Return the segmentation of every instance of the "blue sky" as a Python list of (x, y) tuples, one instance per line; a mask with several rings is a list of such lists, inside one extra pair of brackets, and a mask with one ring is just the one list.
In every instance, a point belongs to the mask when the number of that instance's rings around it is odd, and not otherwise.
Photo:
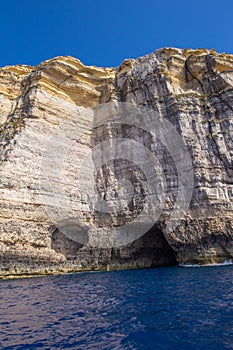
[(80, 59), (86, 64), (101, 66), (117, 66), (127, 57), (137, 57), (152, 52), (158, 48), (166, 46), (198, 48), (198, 47), (215, 48), (219, 51), (233, 53), (233, 0), (218, 1), (214, 0), (197, 0), (193, 1), (185, 0), (172, 1), (168, 0), (161, 1), (153, 0), (120, 0), (114, 1), (108, 0), (16, 0), (2, 1), (0, 5), (0, 24), (1, 34), (0, 57), (0, 66), (20, 63), (25, 64), (36, 65), (46, 59), (61, 55), (71, 55)]

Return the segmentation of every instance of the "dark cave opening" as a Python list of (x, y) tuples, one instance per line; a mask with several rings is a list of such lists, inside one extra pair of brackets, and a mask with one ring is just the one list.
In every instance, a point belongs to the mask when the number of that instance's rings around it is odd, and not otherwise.
[(156, 267), (178, 265), (174, 251), (167, 241), (161, 229), (160, 229), (156, 223), (152, 228), (141, 237), (133, 242), (124, 246), (109, 248), (92, 248), (76, 242), (69, 238), (58, 229), (54, 230), (51, 236), (51, 248), (57, 252), (63, 254), (67, 260), (79, 261), (82, 265), (82, 260), (85, 259), (85, 265), (87, 261), (91, 268), (94, 263), (98, 262), (99, 269), (105, 269), (108, 265), (110, 269), (133, 268), (151, 268)]
[(138, 265), (142, 267), (149, 267), (170, 266), (178, 264), (176, 258), (175, 253), (171, 246), (168, 243), (161, 229), (160, 229), (156, 223), (152, 228), (141, 237), (130, 244), (122, 247), (117, 248), (113, 248), (112, 255), (111, 259), (115, 260), (117, 259), (123, 263), (132, 260), (136, 262), (138, 261)]

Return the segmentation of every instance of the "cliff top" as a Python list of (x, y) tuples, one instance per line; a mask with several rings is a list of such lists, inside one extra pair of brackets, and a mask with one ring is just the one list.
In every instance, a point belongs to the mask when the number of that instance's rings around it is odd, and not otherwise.
[[(111, 75), (118, 67), (99, 67), (90, 65), (90, 66), (84, 64), (77, 58), (67, 55), (69, 56), (57, 56), (53, 58), (43, 61), (38, 65), (34, 66), (22, 64), (10, 65), (0, 67), (0, 70), (8, 70), (16, 73), (20, 75), (23, 74), (27, 74), (36, 67), (40, 68), (47, 64), (55, 62), (60, 62), (71, 66), (77, 69), (82, 69), (87, 68), (94, 73), (101, 74), (104, 72)], [(194, 49), (188, 48), (182, 49), (171, 47), (165, 47), (156, 50), (152, 53), (141, 56), (135, 59), (131, 58), (127, 58), (122, 62), (130, 61), (134, 61), (143, 57), (146, 57), (154, 53), (158, 58), (161, 54), (165, 54), (169, 56), (183, 56), (185, 59), (192, 55), (197, 56), (207, 55), (211, 54), (219, 58), (222, 58), (228, 60), (233, 60), (233, 54), (225, 53), (226, 52), (219, 53), (214, 49), (210, 49), (200, 48)]]

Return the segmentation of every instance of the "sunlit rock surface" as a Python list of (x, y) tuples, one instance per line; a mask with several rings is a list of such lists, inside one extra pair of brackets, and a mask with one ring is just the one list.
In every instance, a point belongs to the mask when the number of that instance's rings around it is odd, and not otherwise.
[[(118, 68), (107, 68), (87, 67), (74, 57), (59, 57), (43, 62), (37, 67), (20, 65), (0, 68), (0, 207), (0, 276), (56, 273), (89, 270), (163, 266), (179, 263), (213, 263), (233, 258), (233, 55), (202, 49), (195, 50), (187, 49), (164, 48), (137, 59), (127, 59)], [(86, 184), (79, 182), (77, 174), (87, 153), (99, 142), (114, 137), (129, 138), (141, 143), (160, 158), (167, 184), (167, 196), (165, 208), (147, 233), (127, 245), (112, 247), (103, 234), (119, 224), (114, 214), (106, 221), (106, 214), (94, 214), (84, 193), (89, 191), (89, 167), (82, 168), (87, 179)], [(179, 223), (171, 233), (166, 230), (166, 224), (173, 209), (179, 184), (175, 165), (167, 151), (140, 128), (120, 127), (113, 132), (108, 126), (93, 127), (92, 115), (87, 111), (101, 104), (118, 101), (151, 108), (162, 118), (166, 118), (176, 129), (186, 145), (191, 158), (194, 175), (192, 199), (188, 210), (181, 214)], [(70, 137), (73, 143), (63, 174), (62, 190), (74, 205), (77, 216), (84, 219), (86, 227), (91, 227), (94, 242), (92, 247), (80, 238), (79, 242), (64, 234), (45, 209), (43, 197), (54, 199), (54, 191), (43, 193), (44, 189), (41, 183), (41, 168), (51, 134), (69, 120), (71, 115), (75, 120), (75, 131)], [(97, 189), (105, 199), (115, 200), (116, 173), (126, 175), (127, 169), (131, 169), (131, 181), (136, 183), (141, 192), (146, 191), (146, 181), (140, 171), (123, 160), (113, 164), (115, 174), (107, 164), (96, 176)], [(136, 201), (122, 213), (121, 225), (127, 221), (134, 220), (141, 206)], [(47, 168), (52, 183), (57, 181), (52, 169)], [(59, 146), (53, 155), (59, 159)]]

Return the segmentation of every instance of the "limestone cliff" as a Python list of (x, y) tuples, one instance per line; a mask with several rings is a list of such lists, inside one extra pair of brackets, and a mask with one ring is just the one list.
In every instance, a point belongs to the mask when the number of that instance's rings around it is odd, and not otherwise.
[[(193, 50), (187, 49), (163, 48), (143, 57), (125, 60), (118, 68), (107, 68), (87, 67), (77, 59), (70, 57), (59, 57), (43, 62), (37, 67), (17, 65), (0, 69), (0, 215), (0, 276), (53, 273), (59, 272), (171, 265), (182, 262), (201, 263), (211, 263), (233, 258), (233, 55), (203, 49)], [(146, 181), (139, 169), (122, 158), (104, 166), (96, 175), (97, 189), (105, 200), (114, 202), (117, 197), (115, 185), (117, 176), (133, 182), (140, 193), (127, 209), (122, 210), (120, 224), (119, 217), (93, 212), (87, 198), (89, 187), (88, 167), (81, 164), (85, 156), (95, 145), (114, 137), (135, 140), (159, 158), (167, 187), (166, 204), (150, 229), (141, 236), (127, 244), (113, 246), (99, 242), (107, 240), (104, 233), (131, 220), (136, 220), (135, 233), (139, 222), (136, 218), (141, 205), (136, 199), (146, 200)], [(170, 233), (165, 228), (173, 209), (179, 185), (176, 167), (168, 151), (139, 125), (132, 126), (126, 125), (113, 129), (108, 125), (93, 125), (92, 115), (88, 111), (92, 108), (110, 102), (122, 102), (137, 106), (146, 106), (174, 126), (186, 146), (192, 162), (193, 176), (192, 198), (186, 211), (180, 214), (179, 222)], [(69, 137), (73, 145), (64, 170), (62, 179), (56, 189), (56, 201), (59, 196), (59, 187), (62, 183), (65, 195), (73, 205), (75, 213), (86, 222), (82, 230), (90, 227), (94, 244), (86, 244), (85, 239), (78, 240), (66, 235), (45, 209), (43, 196), (53, 203), (54, 191), (49, 191), (41, 183), (41, 165), (47, 151), (50, 135), (61, 128), (72, 115), (75, 121), (75, 131)], [(51, 163), (46, 170), (50, 183), (55, 184), (58, 180), (54, 174)], [(83, 170), (88, 184), (79, 182), (77, 174)], [(51, 151), (50, 158), (59, 158), (60, 146)]]

